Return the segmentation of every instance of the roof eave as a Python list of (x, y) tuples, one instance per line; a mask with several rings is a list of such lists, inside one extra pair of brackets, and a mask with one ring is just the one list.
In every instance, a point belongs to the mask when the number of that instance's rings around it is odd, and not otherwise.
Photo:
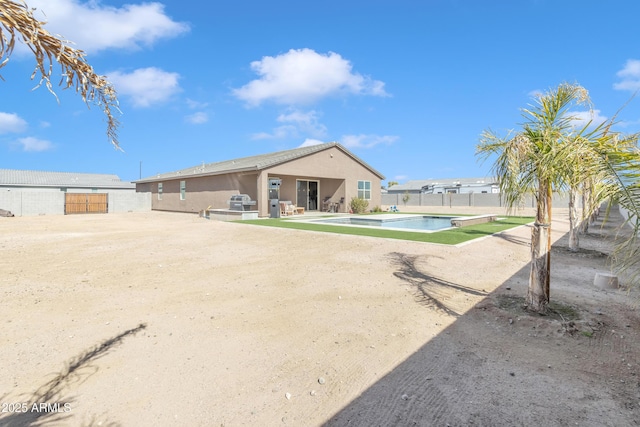
[(261, 170), (255, 167), (249, 167), (245, 168), (241, 168), (229, 170), (207, 172), (195, 174), (180, 174), (172, 173), (172, 176), (167, 176), (167, 175), (155, 177), (151, 177), (139, 180), (131, 181), (135, 184), (149, 183), (163, 181), (173, 180), (177, 180), (183, 178), (193, 178), (222, 175), (233, 173), (253, 172)]

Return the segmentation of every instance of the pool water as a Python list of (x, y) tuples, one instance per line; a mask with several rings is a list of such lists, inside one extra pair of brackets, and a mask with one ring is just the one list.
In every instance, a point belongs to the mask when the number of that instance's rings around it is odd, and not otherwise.
[(388, 215), (380, 215), (375, 217), (356, 217), (332, 218), (312, 221), (315, 223), (358, 226), (365, 227), (378, 227), (392, 229), (404, 229), (409, 230), (432, 231), (447, 229), (452, 227), (451, 220), (456, 217), (450, 216), (434, 216), (412, 215), (408, 216)]

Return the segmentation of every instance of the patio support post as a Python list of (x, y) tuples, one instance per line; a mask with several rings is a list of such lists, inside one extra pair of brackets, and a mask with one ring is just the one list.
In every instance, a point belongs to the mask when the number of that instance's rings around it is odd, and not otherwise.
[(268, 171), (259, 171), (257, 178), (257, 205), (258, 213), (259, 217), (265, 217), (269, 216), (268, 184)]

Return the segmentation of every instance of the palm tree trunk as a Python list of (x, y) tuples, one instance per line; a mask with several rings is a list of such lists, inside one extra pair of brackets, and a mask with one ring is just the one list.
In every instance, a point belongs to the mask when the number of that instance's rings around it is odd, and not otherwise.
[(582, 210), (581, 221), (579, 226), (579, 230), (581, 234), (586, 235), (588, 232), (589, 226), (591, 222), (591, 213), (593, 208), (591, 201), (591, 188), (589, 184), (585, 183), (582, 189)]
[(595, 206), (592, 208), (593, 210), (590, 217), (590, 222), (593, 223), (597, 220), (600, 214), (600, 206)]
[(546, 312), (550, 297), (550, 258), (551, 236), (551, 214), (552, 196), (550, 184), (546, 181), (542, 181), (539, 185), (537, 200), (536, 220), (532, 229), (531, 248), (531, 264), (529, 284), (526, 300), (527, 309), (540, 313)]
[(578, 219), (578, 215), (576, 203), (576, 192), (574, 188), (569, 189), (569, 225), (570, 229), (569, 234), (569, 241), (568, 245), (570, 251), (575, 252), (579, 252), (579, 235), (578, 230), (579, 224)]

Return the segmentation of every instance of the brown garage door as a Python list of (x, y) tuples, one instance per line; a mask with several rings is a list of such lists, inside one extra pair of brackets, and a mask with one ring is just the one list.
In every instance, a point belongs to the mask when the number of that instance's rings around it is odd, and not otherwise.
[(65, 193), (65, 214), (75, 214), (98, 213), (108, 213), (108, 193)]

